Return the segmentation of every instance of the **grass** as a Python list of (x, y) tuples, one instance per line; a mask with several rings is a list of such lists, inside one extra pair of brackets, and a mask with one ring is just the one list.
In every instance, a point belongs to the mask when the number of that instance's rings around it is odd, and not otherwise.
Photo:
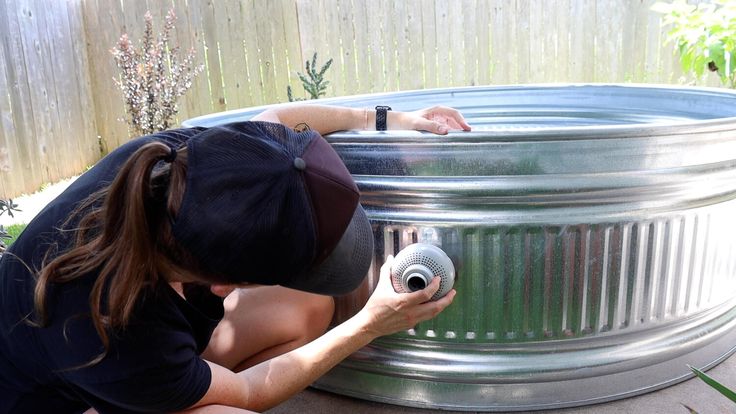
[(687, 365), (696, 375), (698, 377), (705, 382), (710, 386), (732, 401), (736, 403), (736, 392), (728, 388), (714, 379), (709, 376), (700, 370), (694, 367)]
[(28, 224), (22, 223), (24, 224), (14, 224), (4, 227), (5, 230), (11, 238), (5, 240), (6, 245), (9, 246), (14, 242), (27, 225)]

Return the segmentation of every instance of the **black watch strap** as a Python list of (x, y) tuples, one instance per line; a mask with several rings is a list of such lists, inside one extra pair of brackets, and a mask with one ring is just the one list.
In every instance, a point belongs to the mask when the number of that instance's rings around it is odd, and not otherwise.
[(385, 131), (387, 128), (387, 111), (391, 111), (391, 107), (379, 105), (375, 107), (376, 113), (376, 131)]

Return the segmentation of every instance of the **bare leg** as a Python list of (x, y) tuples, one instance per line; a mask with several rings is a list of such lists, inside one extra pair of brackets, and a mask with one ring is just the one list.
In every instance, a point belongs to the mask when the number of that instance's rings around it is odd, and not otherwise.
[(225, 300), (225, 316), (215, 330), (209, 344), (201, 357), (237, 372), (303, 345), (322, 335), (327, 329), (334, 311), (334, 300), (330, 297), (303, 292), (276, 286), (262, 286), (233, 291)]
[(181, 412), (181, 414), (240, 414), (253, 413), (255, 412), (242, 409), (232, 407), (217, 405), (211, 405), (184, 411)]

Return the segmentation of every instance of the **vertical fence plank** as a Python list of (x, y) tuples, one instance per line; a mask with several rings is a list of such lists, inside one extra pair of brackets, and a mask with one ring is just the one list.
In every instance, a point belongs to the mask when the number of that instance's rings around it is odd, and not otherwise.
[[(177, 17), (175, 31), (172, 35), (174, 45), (179, 45), (182, 56), (187, 55), (191, 49), (194, 53), (194, 62), (196, 66), (205, 65), (206, 59), (204, 36), (200, 24), (201, 20), (199, 3), (188, 5), (185, 0), (176, 0), (173, 9)], [(193, 79), (191, 87), (181, 99), (180, 110), (177, 116), (179, 123), (192, 117), (213, 112), (213, 107), (208, 85), (207, 73), (206, 69)]]
[(547, 56), (550, 52), (550, 41), (549, 34), (554, 33), (549, 27), (545, 27), (545, 16), (550, 12), (544, 8), (542, 0), (531, 0), (528, 11), (529, 15), (529, 27), (528, 31), (529, 35), (529, 60), (528, 65), (529, 69), (527, 82), (532, 83), (541, 83), (545, 82), (548, 76), (549, 69), (548, 64), (555, 58)]
[(623, 28), (620, 59), (621, 59), (621, 73), (624, 81), (630, 81), (637, 78), (642, 72), (642, 66), (638, 63), (644, 61), (644, 54), (646, 51), (646, 47), (636, 43), (636, 39), (643, 38), (647, 30), (647, 15), (649, 11), (646, 9), (644, 3), (640, 3), (634, 6), (626, 8), (626, 15), (622, 18), (622, 22), (626, 22)]
[(411, 70), (415, 70), (414, 62), (409, 62), (410, 58), (412, 45), (409, 37), (407, 7), (406, 1), (394, 2), (392, 6), (392, 10), (386, 10), (392, 17), (391, 22), (395, 36), (395, 44), (396, 70), (398, 85), (398, 90), (412, 90), (410, 76), (416, 76), (417, 72)]
[[(652, 83), (658, 82), (660, 77), (658, 73), (659, 69), (659, 61), (661, 57), (673, 53), (672, 43), (664, 44), (664, 39), (660, 39), (661, 16), (651, 11), (648, 15), (648, 30), (644, 39), (637, 39), (638, 42), (644, 42), (645, 56), (642, 62), (644, 69), (644, 73), (643, 77), (640, 81)], [(656, 0), (648, 0), (647, 10)]]
[(555, 64), (555, 76), (550, 80), (554, 82), (570, 82), (570, 73), (569, 69), (570, 65), (570, 27), (571, 21), (570, 16), (571, 6), (570, 2), (575, 0), (559, 0), (558, 7), (555, 8), (556, 17), (554, 30), (556, 33), (556, 53), (554, 57)]
[(393, 17), (392, 21), (393, 29), (396, 35), (396, 51), (398, 90), (406, 90), (415, 89), (414, 85), (416, 80), (421, 78), (421, 68), (418, 69), (421, 63), (416, 62), (422, 58), (414, 50), (421, 51), (421, 46), (417, 49), (413, 49), (418, 46), (414, 43), (422, 40), (412, 38), (411, 31), (411, 26), (415, 23), (409, 20), (416, 18), (412, 14), (411, 5), (407, 2), (394, 2), (393, 7), (390, 13)]
[(379, 58), (373, 54), (378, 43), (372, 44), (371, 39), (373, 36), (371, 32), (377, 32), (368, 23), (368, 19), (366, 7), (366, 2), (361, 0), (353, 0), (351, 9), (352, 13), (351, 17), (354, 28), (355, 39), (354, 40), (355, 53), (357, 68), (356, 78), (353, 82), (358, 88), (356, 93), (369, 93), (373, 91), (375, 87), (374, 82), (375, 80), (372, 75), (373, 70), (378, 71), (376, 63), (380, 62)]
[[(231, 66), (224, 68), (224, 74), (236, 85), (237, 91), (232, 109), (260, 105), (266, 102), (266, 95), (271, 94), (274, 88), (272, 61), (272, 50), (269, 44), (270, 40), (270, 19), (260, 17), (267, 15), (267, 3), (250, 0), (228, 1), (228, 15), (232, 17), (229, 38), (220, 40), (229, 43), (229, 50), (234, 50), (237, 55), (231, 62)], [(252, 28), (257, 29), (252, 34)]]
[[(84, 8), (84, 23), (87, 39), (89, 39), (87, 54), (98, 60), (90, 73), (99, 143), (101, 150), (105, 152), (115, 148), (127, 140), (129, 135), (127, 125), (119, 120), (125, 116), (125, 108), (121, 92), (115, 85), (113, 79), (119, 79), (119, 73), (110, 54), (110, 49), (116, 45), (119, 38), (125, 31), (123, 13), (119, 2), (110, 2), (106, 0), (87, 0), (83, 2)], [(131, 37), (131, 41), (135, 41), (136, 37)]]
[(449, 33), (449, 53), (451, 57), (450, 65), (451, 67), (451, 86), (463, 86), (466, 84), (465, 79), (465, 67), (466, 65), (464, 51), (463, 53), (465, 37), (463, 28), (464, 20), (462, 7), (458, 7), (458, 3), (453, 1), (448, 11), (448, 16), (449, 20), (447, 29)]
[(457, 47), (457, 45), (451, 45), (448, 33), (450, 31), (449, 10), (450, 6), (448, 0), (437, 0), (435, 3), (435, 14), (438, 61), (437, 73), (438, 79), (438, 85), (443, 86), (448, 86), (452, 85), (452, 69), (451, 65), (452, 57), (452, 47)]
[[(240, 18), (237, 23), (239, 27), (237, 35), (232, 37), (236, 39), (243, 39), (245, 46), (245, 59), (248, 69), (248, 76), (245, 78), (245, 70), (234, 66), (228, 67), (226, 71), (234, 71), (240, 87), (239, 93), (241, 97), (238, 107), (244, 107), (256, 105), (261, 105), (274, 99), (275, 85), (273, 67), (273, 48), (271, 42), (271, 26), (277, 23), (261, 16), (268, 16), (268, 6), (266, 2), (251, 0), (241, 1), (239, 9)], [(255, 34), (251, 31), (255, 27)]]
[(437, 48), (437, 31), (435, 23), (435, 2), (432, 0), (421, 0), (420, 7), (421, 8), (422, 44), (424, 68), (424, 88), (435, 88), (439, 85), (437, 76), (438, 70), (438, 56), (439, 52)]
[[(81, 105), (77, 91), (81, 87), (76, 81), (78, 77), (71, 75), (76, 73), (70, 41), (66, 15), (65, 4), (57, 2), (51, 2), (44, 6), (45, 10), (37, 10), (45, 29), (40, 35), (47, 39), (45, 43), (46, 55), (56, 57), (48, 60), (45, 66), (46, 78), (53, 83), (53, 88), (49, 88), (50, 99), (53, 116), (57, 129), (56, 133), (52, 133), (52, 139), (61, 138), (58, 145), (51, 145), (58, 149), (57, 155), (58, 164), (53, 167), (50, 181), (54, 182), (60, 179), (73, 175), (84, 168), (84, 161), (81, 157), (80, 143), (84, 141), (85, 137), (81, 121), (78, 115)], [(77, 139), (68, 139), (72, 136), (76, 135)]]
[(491, 2), (484, 0), (479, 0), (476, 5), (477, 43), (477, 70), (478, 72), (477, 81), (479, 85), (486, 85), (490, 83), (492, 74), (490, 60), (490, 50), (491, 46), (490, 29), (491, 9), (490, 11)]
[(289, 80), (289, 73), (288, 57), (289, 53), (285, 36), (284, 26), (286, 23), (283, 17), (284, 0), (267, 2), (269, 15), (272, 16), (275, 22), (270, 28), (271, 46), (271, 51), (273, 70), (273, 89), (272, 93), (273, 99), (266, 97), (265, 102), (287, 102), (285, 86)]
[(360, 11), (364, 13), (366, 24), (366, 33), (368, 44), (368, 49), (370, 64), (370, 81), (363, 83), (371, 86), (364, 92), (379, 92), (385, 90), (386, 80), (386, 70), (384, 56), (384, 44), (382, 41), (382, 34), (380, 10), (378, 6), (377, 2), (369, 0), (354, 0), (356, 5), (360, 4)]
[[(84, 138), (79, 147), (84, 161), (83, 169), (92, 164), (100, 157), (100, 147), (97, 140), (97, 132), (98, 128), (94, 114), (95, 110), (93, 98), (93, 90), (89, 87), (92, 83), (90, 59), (87, 50), (88, 39), (85, 32), (83, 7), (82, 2), (66, 2), (66, 11), (68, 22), (68, 35), (71, 46), (71, 52), (76, 70), (74, 90), (68, 92), (77, 94), (80, 106), (71, 110), (80, 117), (81, 129), (79, 136)], [(78, 175), (81, 170), (71, 172)]]
[(571, 49), (569, 71), (571, 82), (590, 82), (594, 80), (595, 76), (595, 41), (594, 32), (595, 34), (596, 9), (594, 1), (585, 1), (573, 0), (572, 3), (570, 19), (570, 39)]
[[(217, 111), (210, 83), (207, 56), (206, 34), (203, 28), (203, 13), (207, 10), (203, 5), (204, 2), (198, 2), (190, 4), (186, 1), (178, 0), (177, 5), (182, 11), (182, 18), (187, 20), (187, 26), (182, 25), (182, 29), (186, 28), (189, 32), (189, 40), (195, 53), (195, 59), (197, 66), (201, 65), (203, 69), (195, 78), (192, 83), (191, 92), (186, 95), (184, 99), (190, 117), (211, 113)], [(184, 116), (180, 116), (181, 121), (185, 120)], [(181, 35), (187, 33), (182, 30)]]
[[(7, 198), (18, 190), (22, 190), (22, 184), (26, 179), (23, 169), (16, 165), (18, 162), (22, 162), (18, 148), (19, 147), (15, 141), (17, 135), (9, 93), (0, 93), (0, 198)], [(0, 44), (0, 91), (11, 91), (10, 78), (6, 62), (11, 59), (6, 54), (4, 45)], [(0, 25), (6, 22), (4, 9), (5, 5), (0, 3)]]
[[(303, 66), (307, 58), (307, 56), (314, 52), (314, 41), (315, 37), (313, 33), (316, 29), (316, 25), (312, 24), (310, 19), (311, 15), (309, 0), (296, 0), (297, 17), (299, 22), (302, 22), (298, 25), (301, 56), (295, 57), (294, 72), (304, 73)], [(306, 93), (301, 86), (301, 82), (298, 77), (295, 77), (291, 87), (293, 95), (295, 99), (304, 99)], [(308, 25), (306, 22), (310, 22)]]
[[(245, 100), (243, 95), (249, 95), (249, 92), (243, 93), (241, 89), (248, 86), (245, 83), (241, 85), (238, 75), (241, 71), (246, 72), (250, 69), (246, 64), (245, 53), (243, 45), (244, 39), (242, 35), (239, 3), (235, 1), (230, 0), (222, 2), (218, 2), (213, 5), (214, 17), (213, 26), (216, 30), (221, 68), (223, 88), (226, 109), (240, 108)], [(250, 76), (258, 75), (249, 73)]]
[(339, 11), (335, 0), (321, 0), (320, 13), (322, 16), (324, 28), (321, 32), (322, 37), (319, 39), (326, 47), (326, 53), (322, 54), (316, 65), (319, 70), (329, 57), (333, 59), (333, 67), (324, 75), (330, 81), (334, 96), (342, 96), (346, 95), (345, 76), (344, 68), (345, 62), (343, 58), (340, 42), (344, 39), (345, 34), (340, 31), (341, 27), (339, 23)]
[(542, 82), (554, 82), (557, 78), (557, 70), (559, 62), (557, 55), (557, 39), (559, 34), (555, 29), (558, 27), (556, 22), (557, 16), (555, 9), (564, 3), (556, 3), (557, 7), (550, 9), (545, 8), (541, 2), (535, 4), (535, 7), (544, 11), (538, 21), (542, 28), (542, 38), (533, 41), (532, 46), (541, 44), (543, 47), (537, 53), (543, 66), (543, 73), (537, 78)]
[(379, 25), (374, 28), (381, 31), (381, 41), (380, 45), (382, 53), (381, 57), (383, 61), (382, 67), (383, 75), (383, 79), (379, 86), (378, 91), (382, 92), (398, 90), (398, 78), (396, 74), (398, 66), (396, 59), (396, 29), (391, 19), (385, 17), (393, 13), (393, 1), (385, 0), (372, 1), (372, 5), (376, 10), (377, 18), (373, 22)]
[(516, 62), (516, 53), (518, 49), (511, 42), (512, 29), (510, 16), (512, 15), (513, 3), (505, 0), (491, 0), (490, 7), (491, 19), (490, 17), (491, 33), (491, 55), (490, 59), (491, 73), (491, 82), (495, 84), (507, 84), (512, 83), (511, 76), (511, 68)]
[[(240, 55), (233, 65), (223, 69), (238, 86), (238, 96), (236, 100), (236, 106), (231, 109), (260, 105), (266, 102), (266, 95), (270, 95), (274, 87), (273, 80), (273, 73), (269, 31), (271, 20), (260, 16), (266, 16), (267, 10), (267, 3), (251, 0), (238, 0), (229, 2), (228, 14), (235, 17), (230, 38), (230, 50), (236, 49)], [(252, 28), (257, 29), (253, 33)]]
[(517, 47), (517, 60), (518, 64), (517, 69), (517, 79), (513, 82), (524, 83), (528, 83), (532, 80), (530, 75), (531, 67), (531, 58), (532, 48), (530, 38), (530, 0), (516, 0), (516, 22), (515, 40), (512, 40)]
[(461, 26), (465, 28), (462, 32), (464, 33), (462, 55), (460, 56), (464, 63), (463, 82), (459, 85), (466, 86), (474, 86), (478, 84), (478, 55), (477, 36), (478, 32), (477, 25), (477, 19), (478, 9), (476, 0), (463, 0), (461, 7), (462, 17), (462, 21)]
[(35, 148), (35, 153), (39, 161), (38, 165), (43, 182), (49, 182), (49, 169), (55, 155), (54, 150), (48, 145), (53, 126), (51, 111), (48, 105), (49, 99), (48, 86), (53, 84), (45, 81), (42, 68), (43, 54), (41, 42), (39, 35), (39, 26), (32, 3), (28, 1), (19, 1), (15, 12), (15, 18), (22, 29), (21, 38), (24, 62), (27, 69), (26, 75), (30, 86), (28, 107), (32, 113), (33, 123), (29, 126), (33, 134), (31, 139)]
[(612, 82), (617, 79), (620, 79), (621, 69), (622, 32), (625, 30), (621, 24), (622, 13), (629, 9), (621, 4), (627, 0), (598, 0), (597, 5), (603, 10), (619, 10), (619, 13), (596, 13), (596, 35), (595, 54), (594, 61), (604, 63), (596, 65), (594, 81), (598, 82)]
[(215, 7), (211, 1), (201, 2), (202, 6), (201, 13), (206, 65), (206, 75), (209, 79), (208, 83), (213, 109), (216, 113), (227, 109), (227, 102), (224, 88), (223, 69), (220, 59), (220, 49), (215, 11)]
[[(16, 177), (25, 179), (23, 191), (27, 188), (33, 188), (42, 183), (42, 177), (39, 162), (32, 140), (34, 132), (32, 128), (33, 124), (32, 110), (30, 106), (28, 77), (23, 56), (23, 48), (21, 38), (21, 28), (15, 15), (18, 4), (14, 2), (0, 3), (0, 22), (7, 32), (7, 36), (0, 37), (4, 55), (5, 70), (0, 75), (6, 76), (8, 86), (10, 110), (3, 111), (3, 126), (5, 131), (14, 132), (14, 139), (6, 137), (7, 145), (14, 144), (18, 156), (10, 160), (11, 170), (1, 176), (16, 184), (6, 187), (6, 196), (11, 197), (10, 190), (16, 190), (17, 181)], [(13, 191), (13, 195), (21, 193)], [(13, 154), (9, 150), (9, 156)]]
[(413, 90), (425, 88), (425, 77), (424, 68), (426, 68), (424, 39), (422, 35), (422, 5), (419, 0), (405, 1), (406, 22), (405, 31), (405, 35), (408, 39), (409, 53), (405, 55), (405, 60), (399, 59), (400, 68), (405, 74), (405, 89), (409, 89)]
[(300, 89), (300, 82), (296, 74), (300, 66), (303, 54), (301, 48), (298, 18), (296, 0), (282, 0), (282, 7), (283, 35), (285, 39), (286, 55), (287, 55), (286, 84), (281, 85), (281, 90), (286, 97), (286, 86), (290, 84), (295, 86)]
[[(243, 32), (243, 36), (246, 40), (246, 52), (249, 68), (255, 68), (251, 59), (253, 57), (257, 58), (256, 62), (260, 70), (261, 80), (259, 84), (261, 90), (259, 95), (253, 97), (252, 102), (246, 102), (244, 106), (258, 105), (269, 102), (278, 102), (278, 92), (276, 86), (273, 35), (273, 27), (281, 23), (262, 16), (272, 16), (271, 6), (274, 2), (265, 2), (254, 0), (248, 0), (248, 6), (244, 9), (243, 22), (244, 28), (251, 27), (257, 27), (257, 36), (251, 36)], [(253, 77), (249, 78), (251, 92), (256, 84), (252, 82)], [(254, 44), (248, 40), (253, 38), (257, 41)], [(277, 52), (283, 55), (283, 48)]]
[[(344, 93), (346, 95), (355, 94), (359, 92), (360, 84), (358, 77), (358, 51), (355, 44), (356, 32), (354, 25), (353, 8), (351, 0), (338, 0), (336, 7), (338, 15), (338, 31), (340, 34), (341, 57), (343, 65), (343, 70), (345, 86)], [(338, 69), (338, 67), (332, 70)]]

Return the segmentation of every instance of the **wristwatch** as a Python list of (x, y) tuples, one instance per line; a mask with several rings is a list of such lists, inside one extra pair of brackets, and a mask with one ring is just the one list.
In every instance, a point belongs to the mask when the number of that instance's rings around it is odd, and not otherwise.
[(376, 131), (385, 131), (387, 128), (387, 111), (391, 111), (391, 107), (379, 105), (375, 107), (376, 113)]

